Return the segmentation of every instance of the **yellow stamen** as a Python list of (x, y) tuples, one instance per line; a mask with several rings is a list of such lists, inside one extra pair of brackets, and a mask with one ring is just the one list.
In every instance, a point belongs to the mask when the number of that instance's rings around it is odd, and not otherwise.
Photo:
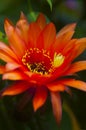
[(55, 52), (54, 57), (53, 66), (56, 67), (58, 67), (62, 65), (64, 61), (65, 58), (61, 53), (57, 54)]

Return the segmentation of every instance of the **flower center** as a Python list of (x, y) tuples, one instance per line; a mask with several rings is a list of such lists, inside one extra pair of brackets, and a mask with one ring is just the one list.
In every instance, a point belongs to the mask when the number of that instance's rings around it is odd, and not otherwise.
[(60, 53), (59, 54), (55, 53), (54, 56), (53, 60), (50, 56), (50, 53), (45, 50), (41, 49), (43, 50), (39, 50), (38, 48), (30, 48), (30, 49), (25, 51), (25, 53), (22, 58), (22, 61), (25, 66), (29, 69), (29, 71), (42, 74), (48, 74), (53, 71), (53, 69), (58, 67), (62, 65), (64, 61), (65, 57)]
[(24, 65), (26, 65), (28, 69), (32, 72), (43, 74), (46, 74), (50, 72), (52, 64), (52, 60), (49, 54), (49, 52), (46, 52), (48, 51), (42, 49), (42, 50), (37, 49), (39, 48), (32, 48), (34, 49), (30, 48), (29, 50), (26, 50), (24, 56), (22, 57), (22, 61)]

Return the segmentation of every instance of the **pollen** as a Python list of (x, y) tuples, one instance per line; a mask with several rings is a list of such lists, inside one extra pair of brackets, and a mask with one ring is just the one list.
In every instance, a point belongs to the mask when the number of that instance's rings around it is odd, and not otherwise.
[(61, 53), (57, 54), (55, 52), (54, 56), (53, 65), (54, 67), (58, 67), (62, 65), (65, 59), (65, 55), (64, 57)]

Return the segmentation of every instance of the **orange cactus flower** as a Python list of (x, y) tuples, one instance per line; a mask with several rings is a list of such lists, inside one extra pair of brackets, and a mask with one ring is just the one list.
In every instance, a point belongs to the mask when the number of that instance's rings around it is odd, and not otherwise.
[(79, 71), (84, 70), (86, 70), (86, 61), (81, 61), (73, 62), (76, 57), (78, 56), (85, 50), (86, 46), (86, 38), (82, 38), (78, 39), (76, 38), (72, 38), (76, 24), (75, 23), (67, 25), (56, 34), (56, 30), (54, 25), (52, 22), (48, 23), (47, 23), (44, 15), (43, 14), (39, 14), (36, 21), (34, 22), (29, 23), (23, 13), (22, 12), (19, 20), (15, 26), (14, 27), (10, 21), (6, 19), (4, 25), (6, 34), (8, 38), (9, 43), (8, 45), (4, 44), (6, 43), (0, 42), (0, 59), (1, 59), (6, 62), (5, 66), (0, 66), (0, 72), (2, 75), (2, 79), (5, 80), (15, 80), (15, 84), (9, 86), (3, 90), (1, 94), (2, 96), (9, 95), (16, 95), (21, 93), (25, 91), (29, 91), (30, 87), (35, 89), (35, 93), (33, 97), (33, 105), (34, 111), (35, 111), (42, 106), (45, 102), (47, 98), (48, 94), (48, 92), (50, 93), (53, 112), (56, 118), (57, 122), (60, 122), (62, 113), (61, 102), (60, 92), (66, 91), (69, 92), (69, 87), (73, 87), (81, 90), (86, 91), (86, 83), (82, 81), (74, 79), (74, 74)]

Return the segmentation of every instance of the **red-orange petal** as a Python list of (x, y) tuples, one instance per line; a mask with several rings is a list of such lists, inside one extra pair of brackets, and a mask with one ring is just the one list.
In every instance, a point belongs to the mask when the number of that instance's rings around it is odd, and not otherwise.
[(72, 74), (78, 72), (79, 71), (86, 70), (86, 61), (79, 61), (77, 62), (76, 62), (70, 65), (70, 67), (66, 73), (68, 74)]
[(48, 50), (53, 43), (54, 43), (56, 36), (56, 31), (55, 27), (53, 23), (50, 23), (46, 25), (42, 33), (42, 34), (44, 38), (44, 49)]
[(23, 13), (22, 11), (20, 17), (20, 18), (16, 25), (16, 30), (19, 34), (22, 39), (27, 43), (28, 41), (28, 36), (29, 24), (27, 19)]
[(5, 66), (1, 66), (0, 64), (0, 74), (1, 74), (5, 73), (6, 69)]
[(14, 63), (15, 61), (13, 57), (10, 56), (12, 55), (7, 55), (9, 54), (2, 52), (4, 51), (0, 51), (0, 59), (1, 59), (6, 62), (10, 62)]
[(38, 108), (39, 108), (45, 103), (47, 96), (47, 89), (43, 86), (39, 86), (36, 88), (36, 92), (35, 95), (33, 99), (33, 106), (35, 112)]
[(55, 92), (58, 91), (64, 91), (65, 90), (65, 86), (62, 84), (57, 83), (59, 82), (53, 82), (55, 83), (47, 84), (47, 88), (51, 91)]
[(28, 38), (28, 47), (35, 48), (36, 47), (36, 43), (41, 31), (41, 30), (37, 23), (35, 22), (34, 22), (29, 25)]
[(9, 79), (7, 80), (23, 80), (27, 79), (27, 77), (23, 72), (16, 70), (15, 71), (11, 71), (4, 74), (3, 73), (3, 78), (2, 76), (3, 80)]
[(65, 26), (57, 33), (57, 37), (58, 37), (68, 32), (73, 31), (74, 31), (75, 27), (76, 27), (76, 23), (71, 23), (73, 24), (69, 24)]
[(62, 115), (62, 106), (60, 94), (57, 92), (51, 92), (51, 99), (53, 112), (54, 115), (58, 124), (60, 124), (61, 119)]
[[(57, 53), (61, 52), (64, 54), (66, 53), (64, 53), (66, 50), (67, 48), (68, 50), (68, 46), (70, 43), (70, 49), (72, 45), (73, 46), (72, 42), (71, 45), (70, 42), (70, 41), (74, 33), (74, 31), (70, 31), (68, 32), (67, 32), (62, 35), (58, 37), (56, 37), (56, 40), (54, 46), (53, 44), (54, 50), (54, 51), (59, 52)], [(64, 51), (64, 50), (65, 50), (65, 51)]]
[(71, 54), (75, 46), (75, 41), (76, 43), (77, 39), (71, 39), (66, 43), (68, 44), (65, 44), (64, 48), (63, 46), (62, 54), (65, 54), (63, 55), (68, 56), (68, 53), (69, 55), (71, 51)]
[(40, 50), (44, 48), (44, 38), (42, 33), (41, 32), (38, 38), (36, 43), (36, 47), (40, 49)]
[(81, 38), (76, 41), (74, 49), (75, 53), (75, 57), (74, 58), (78, 57), (86, 48), (86, 38)]
[[(13, 60), (18, 62), (18, 59), (14, 52), (9, 48), (10, 47), (5, 44), (6, 43), (0, 42), (0, 53), (7, 55)], [(3, 60), (5, 60), (4, 58)], [(2, 57), (1, 56), (1, 58), (2, 58)]]
[(69, 79), (61, 81), (61, 83), (67, 86), (71, 87), (82, 90), (82, 91), (86, 91), (86, 83), (82, 81), (73, 79)]
[(8, 39), (10, 43), (10, 45), (14, 51), (17, 55), (18, 56), (21, 58), (21, 57), (24, 53), (25, 49), (25, 44), (21, 38), (20, 39), (19, 35), (16, 30), (8, 20), (6, 19), (4, 24), (6, 33), (8, 37)]
[(62, 76), (62, 75), (65, 76), (63, 74), (67, 71), (70, 66), (70, 60), (72, 59), (69, 59), (71, 55), (72, 54), (70, 54), (67, 59), (65, 59), (64, 63), (59, 67), (56, 68), (52, 73), (52, 78), (56, 79)]
[(37, 23), (40, 27), (42, 30), (44, 28), (46, 24), (46, 18), (45, 17), (41, 12), (38, 16), (36, 21)]
[(13, 96), (11, 95), (16, 95), (21, 93), (24, 92), (30, 88), (30, 84), (24, 81), (19, 81), (14, 84), (9, 86), (10, 87), (5, 88), (5, 90), (3, 90), (2, 95), (3, 96), (8, 95)]
[(51, 75), (42, 75), (40, 74), (27, 71), (23, 72), (28, 76), (30, 77), (30, 80), (35, 82), (39, 84), (39, 80), (41, 84), (47, 84), (45, 83), (49, 80), (50, 81), (49, 79), (51, 78)]

